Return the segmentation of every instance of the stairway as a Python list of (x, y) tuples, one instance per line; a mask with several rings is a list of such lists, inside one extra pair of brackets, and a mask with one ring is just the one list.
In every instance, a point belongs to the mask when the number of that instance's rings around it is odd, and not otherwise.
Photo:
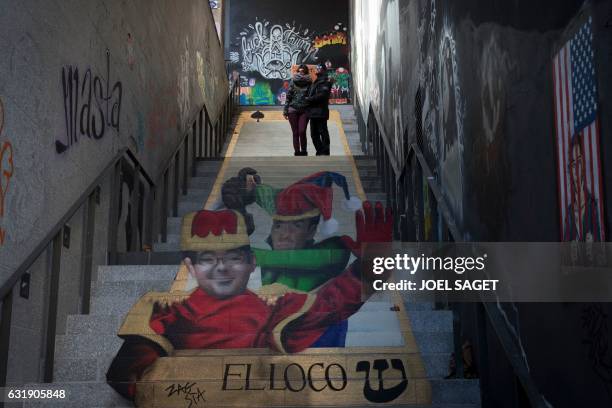
[[(26, 402), (23, 407), (41, 407), (54, 406), (71, 408), (104, 407), (131, 407), (132, 403), (125, 400), (106, 384), (105, 374), (111, 361), (123, 342), (116, 334), (123, 318), (134, 303), (147, 291), (167, 291), (178, 269), (178, 265), (120, 265), (99, 267), (98, 280), (93, 284), (91, 315), (72, 315), (67, 318), (66, 334), (56, 336), (54, 383), (35, 385), (40, 389), (65, 389), (69, 395), (67, 401), (50, 400)], [(442, 379), (448, 374), (449, 356), (453, 349), (452, 312), (433, 310), (433, 305), (404, 303), (432, 388), (432, 404), (427, 408), (476, 408), (480, 406), (479, 386), (477, 380)], [(188, 194), (179, 198), (178, 217), (168, 217), (167, 242), (154, 244), (153, 252), (171, 252), (179, 250), (179, 241), (181, 217), (185, 214), (202, 208), (210, 193), (221, 164), (221, 161), (199, 161), (197, 167), (197, 176), (190, 181)], [(363, 186), (369, 199), (373, 201), (385, 201), (386, 197), (376, 173), (376, 162), (360, 154), (360, 146), (354, 114), (351, 106), (342, 108), (341, 114), (350, 148), (355, 157)], [(359, 318), (374, 321), (392, 314), (387, 305), (384, 312), (373, 307), (361, 314)], [(241, 400), (241, 404), (248, 404), (248, 400)]]

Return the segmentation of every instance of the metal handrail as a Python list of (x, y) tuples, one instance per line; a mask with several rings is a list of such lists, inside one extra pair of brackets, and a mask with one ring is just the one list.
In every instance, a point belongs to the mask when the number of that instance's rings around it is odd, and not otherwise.
[[(530, 374), (529, 369), (521, 357), (521, 353), (513, 340), (509, 329), (504, 323), (503, 317), (499, 309), (490, 302), (478, 302), (483, 308), (489, 321), (495, 332), (509, 361), (513, 371), (522, 385), (532, 406), (536, 408), (544, 408), (548, 406), (543, 398)], [(408, 152), (405, 162), (409, 162), (412, 156), (416, 157), (422, 172), (434, 197), (437, 207), (448, 229), (456, 242), (465, 242), (464, 235), (460, 230), (445, 198), (442, 193), (437, 181), (417, 143), (411, 143)], [(399, 180), (401, 172), (393, 158), (392, 153), (384, 132), (380, 127), (378, 118), (375, 111), (370, 108), (371, 116), (374, 120), (378, 137), (382, 139), (383, 153), (379, 152), (381, 143), (373, 140), (375, 157), (378, 163), (380, 158), (385, 156), (391, 163), (386, 168), (383, 163), (379, 168), (385, 167), (382, 171), (386, 172), (389, 166), (395, 180)], [(455, 338), (455, 360), (458, 372), (462, 372), (461, 346)], [(388, 181), (383, 180), (383, 184)]]
[[(0, 287), (0, 300), (2, 304), (2, 319), (0, 323), (0, 387), (5, 386), (10, 343), (11, 319), (14, 287), (52, 242), (53, 252), (48, 301), (48, 322), (43, 330), (46, 340), (46, 350), (44, 368), (44, 381), (52, 381), (55, 337), (56, 331), (61, 249), (61, 230), (84, 204), (87, 208), (86, 225), (92, 225), (94, 221), (92, 205), (97, 201), (97, 190), (109, 173), (114, 180), (111, 192), (109, 213), (108, 256), (108, 263), (112, 265), (117, 253), (116, 241), (118, 228), (118, 199), (117, 188), (120, 184), (123, 164), (129, 159), (132, 163), (127, 163), (134, 178), (135, 201), (143, 205), (147, 204), (146, 214), (150, 221), (147, 232), (152, 233), (152, 223), (155, 219), (153, 207), (157, 188), (163, 182), (162, 209), (166, 214), (168, 207), (167, 192), (167, 176), (171, 167), (174, 166), (175, 176), (174, 188), (175, 201), (179, 191), (178, 174), (181, 148), (183, 152), (183, 175), (182, 192), (186, 195), (188, 174), (195, 175), (196, 162), (201, 156), (204, 145), (212, 147), (204, 153), (209, 157), (218, 156), (225, 141), (239, 95), (239, 77), (232, 85), (213, 127), (204, 105), (192, 123), (192, 144), (189, 148), (189, 132), (185, 132), (156, 179), (152, 178), (141, 164), (135, 153), (126, 147), (119, 150), (94, 180), (28, 256)], [(89, 302), (91, 294), (91, 257), (87, 258), (86, 248), (82, 255), (83, 296), (80, 313), (89, 313)], [(145, 180), (149, 187), (147, 202), (140, 194), (141, 179)], [(86, 245), (90, 250), (93, 243), (93, 231), (89, 231)], [(191, 149), (192, 171), (188, 171), (188, 149)], [(144, 222), (143, 213), (137, 208), (137, 219)], [(199, 155), (195, 150), (199, 139)], [(206, 121), (202, 120), (203, 112), (206, 112)], [(207, 126), (204, 138), (202, 127)], [(167, 224), (164, 216), (162, 227)], [(165, 241), (165, 232), (161, 238)]]
[(26, 259), (1, 286), (0, 291), (0, 299), (3, 299), (10, 292), (21, 277), (33, 264), (53, 240), (53, 239), (61, 230), (67, 222), (76, 212), (87, 199), (94, 191), (108, 173), (113, 169), (116, 164), (124, 155), (129, 149), (124, 147), (114, 157), (95, 180), (89, 185), (85, 191), (76, 201), (59, 221), (55, 225), (45, 237), (41, 241)]

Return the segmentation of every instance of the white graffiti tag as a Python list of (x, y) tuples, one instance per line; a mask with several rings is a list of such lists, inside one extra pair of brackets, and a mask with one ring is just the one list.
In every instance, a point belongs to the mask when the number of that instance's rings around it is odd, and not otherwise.
[(264, 78), (273, 79), (289, 79), (291, 75), (291, 66), (295, 64), (304, 63), (308, 60), (314, 58), (318, 50), (312, 46), (312, 39), (305, 35), (306, 31), (301, 35), (295, 27), (276, 25), (267, 28), (270, 23), (257, 21), (254, 25), (249, 25), (250, 30), (241, 32), (242, 69), (246, 72), (251, 71), (259, 72)]

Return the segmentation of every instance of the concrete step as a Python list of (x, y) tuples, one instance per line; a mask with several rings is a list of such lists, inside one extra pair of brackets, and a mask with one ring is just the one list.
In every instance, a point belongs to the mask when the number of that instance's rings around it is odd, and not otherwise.
[(116, 265), (114, 266), (100, 266), (98, 270), (98, 281), (105, 282), (119, 281), (123, 282), (128, 281), (142, 281), (146, 280), (161, 281), (165, 280), (169, 281), (173, 280), (178, 270), (178, 265)]
[(210, 192), (215, 182), (217, 173), (213, 173), (201, 176), (192, 177), (189, 182), (189, 188), (188, 192), (194, 189), (204, 190)]
[(127, 297), (116, 295), (109, 295), (105, 296), (93, 296), (91, 302), (91, 315), (106, 315), (110, 314), (122, 316), (125, 316), (138, 299), (138, 297)]
[(122, 296), (134, 298), (137, 298), (150, 291), (165, 291), (169, 289), (171, 280), (164, 279), (166, 280), (139, 280), (119, 282), (94, 282), (92, 286), (92, 296)]
[(104, 381), (97, 382), (64, 382), (37, 384), (30, 384), (24, 388), (32, 387), (39, 390), (43, 389), (62, 390), (66, 390), (67, 398), (64, 400), (57, 399), (43, 400), (30, 400), (24, 403), (22, 407), (31, 408), (40, 408), (50, 406), (68, 408), (92, 408), (113, 407), (117, 408), (134, 407), (133, 402), (126, 400), (116, 392)]
[(116, 333), (122, 323), (124, 316), (109, 315), (67, 315), (66, 331), (66, 335), (84, 335), (101, 334)]
[(383, 203), (385, 203), (387, 198), (386, 195), (387, 194), (382, 192), (378, 192), (370, 193), (366, 192), (367, 197), (369, 201), (374, 201), (372, 202), (380, 201)]
[(114, 332), (114, 334), (66, 335), (60, 335), (56, 336), (55, 353), (57, 359), (100, 359), (110, 362), (123, 343), (123, 339), (119, 338)]
[(56, 358), (54, 364), (54, 369), (53, 378), (54, 382), (86, 382), (105, 381), (105, 375), (112, 360), (105, 361), (99, 358), (84, 358), (80, 359), (76, 358)]
[(168, 242), (166, 243), (154, 243), (153, 246), (153, 251), (156, 252), (171, 252), (180, 251), (180, 246), (179, 242)]
[(182, 217), (191, 212), (199, 211), (200, 210), (204, 208), (204, 206), (205, 202), (195, 201), (183, 201), (178, 203), (178, 217)]
[(444, 310), (410, 310), (408, 313), (410, 323), (413, 330), (423, 332), (453, 332), (453, 322), (452, 311)]
[[(23, 406), (29, 408), (39, 408), (48, 406), (69, 408), (134, 407), (133, 403), (126, 400), (118, 394), (105, 382), (61, 382), (49, 384), (29, 384), (23, 388), (65, 390), (67, 394), (67, 400), (32, 400), (25, 402)], [(431, 380), (433, 404), (427, 406), (419, 405), (409, 405), (410, 408), (476, 408), (480, 406), (479, 387), (477, 380)], [(248, 397), (239, 401), (240, 406), (260, 406), (248, 401)], [(237, 401), (232, 401), (232, 406), (236, 406)], [(212, 383), (211, 387), (216, 388)]]

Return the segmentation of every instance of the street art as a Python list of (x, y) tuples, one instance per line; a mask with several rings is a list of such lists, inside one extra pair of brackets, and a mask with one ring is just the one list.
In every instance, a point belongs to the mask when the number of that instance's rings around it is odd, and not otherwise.
[(173, 87), (168, 87), (157, 92), (151, 96), (153, 102), (153, 106), (148, 112), (146, 118), (146, 123), (148, 135), (145, 142), (145, 147), (152, 149), (161, 146), (165, 143), (166, 136), (171, 130), (176, 129), (178, 122), (177, 112), (171, 109), (167, 109), (167, 105), (165, 101), (171, 100), (175, 96), (176, 92)]
[(330, 70), (329, 77), (332, 82), (331, 93), (329, 103), (332, 104), (345, 104), (349, 102), (350, 98), (350, 75), (347, 69), (342, 67), (340, 67), (335, 70)]
[[(576, 242), (599, 242), (605, 240), (603, 195), (600, 153), (600, 143), (596, 73), (593, 48), (592, 17), (589, 17), (567, 41), (553, 58), (553, 78), (555, 106), (555, 130), (557, 159), (558, 197), (560, 212), (561, 240)], [(581, 256), (577, 252), (577, 245), (574, 245), (575, 250), (572, 258), (575, 262)], [(584, 255), (591, 260), (588, 253)]]
[[(303, 64), (312, 65), (327, 62), (332, 70), (342, 68), (348, 71), (349, 66), (348, 55), (349, 40), (348, 35), (348, 0), (336, 1), (331, 5), (323, 0), (314, 0), (307, 5), (311, 9), (325, 9), (326, 13), (318, 15), (314, 18), (307, 17), (309, 13), (300, 13), (291, 15), (290, 19), (285, 19), (279, 10), (285, 10), (287, 5), (279, 0), (275, 0), (263, 10), (244, 0), (235, 0), (239, 2), (229, 10), (236, 24), (230, 31), (230, 38), (228, 54), (232, 69), (240, 71), (241, 75), (256, 79), (258, 83), (268, 82), (273, 97), (265, 104), (283, 104), (284, 98), (283, 83), (291, 79), (291, 66)], [(241, 104), (257, 103), (249, 95), (253, 91), (245, 91)], [(333, 103), (350, 103), (350, 96), (342, 97), (333, 98)], [(336, 92), (350, 95), (350, 88), (338, 86)]]
[(70, 65), (61, 68), (61, 76), (66, 132), (65, 140), (56, 140), (55, 145), (57, 154), (63, 153), (78, 141), (80, 137), (84, 136), (98, 140), (105, 136), (107, 129), (112, 128), (118, 133), (120, 129), (120, 121), (122, 97), (122, 83), (116, 80), (111, 89), (110, 67), (110, 51), (106, 49), (106, 75), (93, 74), (90, 68), (84, 71), (84, 76), (80, 76), (78, 67)]
[(277, 100), (277, 104), (281, 105), (285, 105), (286, 101), (286, 97), (289, 89), (289, 82), (284, 80), (282, 88), (279, 89), (276, 95)]
[[(138, 406), (190, 406), (227, 404), (250, 397), (254, 406), (297, 405), (311, 405), (315, 401), (344, 401), (348, 404), (379, 403), (428, 403), (427, 391), (420, 400), (415, 389), (427, 390), (428, 384), (414, 355), (405, 351), (406, 342), (413, 344), (396, 325), (378, 327), (383, 334), (397, 329), (397, 338), (381, 344), (377, 337), (373, 344), (385, 347), (385, 358), (376, 358), (361, 332), (373, 330), (361, 326), (381, 324), (361, 319), (348, 323), (370, 294), (362, 291), (361, 273), (358, 267), (362, 242), (389, 242), (392, 237), (393, 216), (380, 205), (372, 206), (349, 195), (348, 182), (341, 173), (318, 172), (283, 187), (270, 186), (254, 168), (243, 168), (237, 175), (226, 180), (221, 189), (222, 208), (193, 212), (183, 218), (180, 241), (185, 257), (170, 292), (148, 292), (131, 308), (118, 333), (125, 341), (109, 368), (107, 378), (109, 385)], [(355, 219), (355, 237), (337, 234), (331, 192), (340, 188), (347, 208), (363, 210), (364, 217)], [(270, 218), (268, 249), (253, 238), (263, 218)], [(395, 306), (385, 314), (399, 320), (400, 309)], [(319, 348), (325, 353), (331, 346), (332, 354), (311, 354), (307, 350)], [(315, 242), (317, 230), (326, 232), (325, 238)], [(348, 345), (352, 333), (353, 339), (366, 349)], [(359, 354), (351, 357), (350, 349)]]
[(187, 122), (190, 111), (190, 89), (189, 87), (190, 83), (189, 79), (190, 75), (190, 55), (188, 39), (185, 39), (184, 47), (184, 51), (179, 58), (179, 66), (177, 82), (177, 101), (180, 125), (183, 126)]
[(199, 51), (196, 51), (196, 66), (197, 82), (203, 97), (207, 96), (206, 95), (205, 79), (204, 72), (204, 61)]
[[(13, 152), (11, 143), (9, 141), (5, 141), (0, 146), (0, 220), (4, 215), (5, 199), (14, 170), (13, 159)], [(0, 134), (1, 136), (4, 125), (4, 108), (1, 99), (0, 101)], [(0, 225), (0, 247), (4, 244), (6, 232)]]
[(307, 30), (299, 31), (295, 26), (275, 24), (270, 27), (270, 21), (257, 21), (240, 33), (242, 64), (242, 71), (247, 72), (259, 72), (263, 78), (272, 79), (290, 79), (290, 67), (295, 64), (300, 64), (316, 58), (317, 49), (311, 46), (312, 41)]
[(348, 45), (348, 39), (347, 30), (349, 29), (340, 22), (334, 26), (334, 31), (315, 36), (313, 42), (313, 47), (319, 49), (331, 45)]
[(131, 70), (133, 70), (133, 68), (136, 62), (134, 48), (134, 40), (130, 32), (127, 35), (126, 47), (127, 53), (127, 62), (130, 69)]

